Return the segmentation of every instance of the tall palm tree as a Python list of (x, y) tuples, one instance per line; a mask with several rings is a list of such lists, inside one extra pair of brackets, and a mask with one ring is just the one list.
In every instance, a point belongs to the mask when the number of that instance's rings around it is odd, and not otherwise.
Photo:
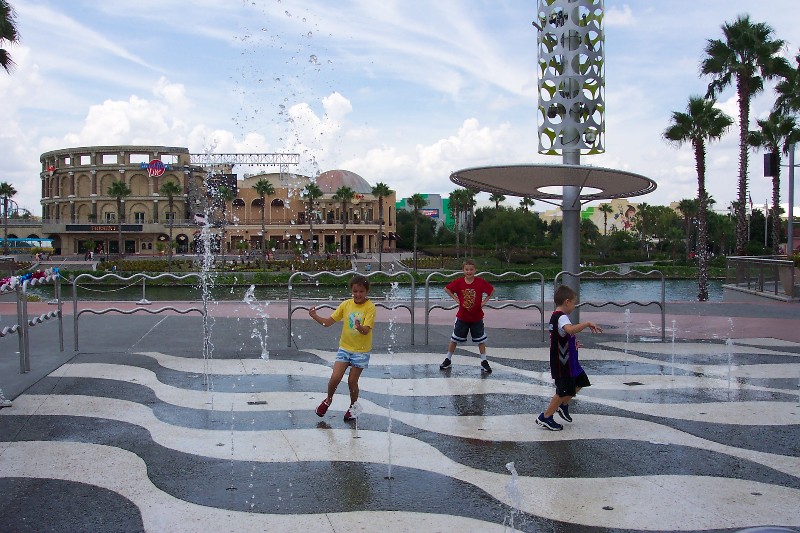
[(722, 24), (724, 39), (708, 40), (705, 50), (706, 57), (702, 60), (700, 69), (702, 74), (710, 76), (711, 80), (705, 98), (716, 98), (721, 91), (735, 83), (739, 106), (739, 165), (736, 239), (736, 254), (742, 254), (748, 238), (745, 211), (748, 183), (747, 179), (748, 163), (748, 143), (750, 104), (751, 98), (763, 90), (765, 80), (773, 78), (789, 71), (788, 61), (778, 55), (784, 45), (784, 40), (773, 39), (773, 29), (765, 23), (752, 23), (748, 15), (740, 15), (734, 22)]
[(461, 190), (458, 189), (451, 192), (449, 196), (449, 208), (453, 222), (453, 229), (455, 234), (456, 252), (456, 260), (459, 256), (460, 242), (459, 218), (461, 210)]
[(351, 202), (355, 195), (355, 192), (350, 187), (344, 186), (340, 186), (336, 191), (332, 197), (333, 200), (341, 202), (341, 219), (342, 225), (341, 248), (341, 253), (346, 254), (348, 253), (346, 246), (347, 241), (346, 237), (347, 213), (347, 207), (349, 202)]
[(4, 236), (3, 245), (4, 255), (9, 255), (8, 236), (8, 215), (10, 200), (17, 192), (15, 188), (9, 182), (2, 182), (0, 185), (0, 196), (2, 196), (3, 202), (3, 216)]
[[(13, 8), (7, 0), (0, 0), (0, 44), (5, 45), (6, 41), (10, 46), (19, 42), (19, 36), (15, 20), (16, 16)], [(8, 51), (4, 48), (0, 48), (0, 65), (9, 73), (13, 70), (14, 64)]]
[(309, 245), (313, 254), (313, 242), (314, 238), (313, 229), (313, 224), (315, 213), (314, 208), (316, 200), (322, 197), (323, 193), (316, 183), (310, 182), (312, 183), (307, 184), (303, 191), (302, 195), (306, 200), (308, 204), (306, 212), (310, 227)]
[(499, 193), (492, 193), (489, 198), (489, 200), (495, 203), (495, 210), (499, 210), (499, 204), (507, 199), (506, 198), (505, 196)]
[(226, 251), (226, 230), (227, 218), (226, 214), (227, 210), (227, 205), (235, 199), (236, 195), (231, 189), (224, 185), (222, 185), (217, 188), (216, 196), (221, 203), (222, 216), (221, 235), (221, 252), (224, 258)]
[(417, 247), (418, 225), (418, 214), (420, 209), (424, 208), (427, 204), (427, 198), (421, 193), (416, 193), (409, 198), (408, 203), (413, 209), (414, 230), (413, 243), (414, 268), (415, 274), (417, 271)]
[(795, 57), (796, 67), (786, 72), (782, 80), (776, 84), (775, 89), (777, 96), (775, 104), (776, 109), (787, 113), (794, 112), (800, 112), (800, 52)]
[(520, 207), (522, 208), (525, 213), (529, 212), (530, 208), (534, 206), (535, 204), (534, 200), (527, 196), (523, 196), (525, 197), (522, 197), (519, 203)]
[(691, 248), (691, 232), (692, 222), (697, 218), (698, 210), (698, 203), (697, 199), (682, 199), (679, 203), (677, 207), (684, 219), (685, 231), (685, 239), (687, 254)]
[(125, 251), (122, 236), (122, 225), (125, 220), (125, 214), (123, 204), (124, 199), (132, 194), (131, 190), (124, 181), (119, 180), (112, 182), (107, 191), (108, 196), (116, 198), (117, 209), (118, 241), (118, 251), (120, 259), (124, 258)]
[(261, 202), (261, 248), (262, 260), (266, 260), (266, 243), (265, 218), (265, 214), (266, 198), (275, 194), (275, 190), (273, 184), (269, 181), (261, 177), (254, 185), (254, 188), (259, 195)]
[(465, 215), (467, 215), (467, 233), (465, 236), (465, 251), (466, 249), (466, 242), (467, 236), (469, 236), (470, 250), (470, 256), (474, 256), (474, 210), (477, 203), (475, 196), (477, 195), (478, 191), (469, 189), (464, 189), (465, 205)]
[(707, 206), (708, 195), (705, 187), (706, 157), (706, 142), (720, 139), (727, 130), (733, 123), (733, 119), (714, 106), (714, 101), (694, 96), (690, 98), (685, 112), (673, 112), (670, 124), (663, 133), (663, 137), (668, 141), (680, 146), (687, 142), (691, 144), (694, 150), (698, 182), (698, 244), (696, 253), (698, 260), (698, 301), (708, 301), (708, 251)]
[(161, 195), (167, 196), (168, 202), (168, 208), (170, 213), (169, 222), (169, 239), (168, 262), (168, 271), (172, 272), (171, 269), (173, 254), (173, 244), (174, 210), (174, 200), (175, 196), (182, 194), (183, 191), (180, 185), (173, 181), (165, 181), (159, 189)]
[(379, 250), (379, 270), (382, 270), (383, 231), (384, 220), (383, 216), (384, 212), (383, 205), (383, 199), (391, 195), (393, 191), (389, 187), (388, 185), (382, 182), (378, 182), (372, 189), (373, 196), (377, 196), (379, 204), (379, 228), (378, 232)]
[(604, 223), (604, 236), (607, 235), (607, 225), (608, 215), (613, 213), (613, 208), (610, 204), (606, 203), (599, 204), (598, 210), (603, 213)]
[(777, 160), (776, 175), (772, 177), (772, 248), (773, 254), (777, 255), (780, 236), (780, 219), (779, 214), (780, 202), (780, 171), (781, 153), (788, 155), (791, 144), (796, 143), (800, 140), (800, 130), (797, 125), (795, 117), (776, 111), (772, 111), (767, 118), (757, 120), (759, 130), (749, 131), (748, 142), (751, 146), (764, 148), (774, 154)]

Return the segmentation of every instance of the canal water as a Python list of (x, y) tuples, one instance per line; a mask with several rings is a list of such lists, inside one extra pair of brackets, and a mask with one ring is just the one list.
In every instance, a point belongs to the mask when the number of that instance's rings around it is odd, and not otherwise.
[[(660, 301), (661, 281), (628, 279), (624, 280), (586, 280), (581, 283), (581, 302), (601, 302)], [(124, 289), (108, 286), (93, 286), (82, 284), (78, 289), (79, 300), (100, 301), (108, 300), (137, 301), (143, 297), (142, 283), (140, 281)], [(151, 301), (194, 301), (203, 299), (200, 290), (193, 287), (145, 285), (144, 296)], [(494, 282), (495, 292), (493, 297), (502, 300), (540, 300), (541, 290), (539, 283), (523, 282)], [(292, 297), (300, 299), (341, 299), (349, 296), (346, 279), (338, 286), (293, 283)], [(665, 280), (665, 301), (696, 301), (698, 292), (696, 280)], [(390, 292), (393, 299), (410, 300), (411, 290), (408, 282), (401, 282), (393, 292), (390, 286), (373, 286), (370, 291), (372, 299), (388, 299)], [(214, 300), (242, 300), (250, 284), (242, 284), (232, 286), (214, 287), (211, 295)], [(288, 295), (287, 285), (256, 286), (254, 297), (258, 300), (285, 300)], [(722, 301), (722, 280), (709, 280), (709, 301)], [(52, 299), (52, 286), (41, 286), (27, 291), (44, 299)], [(431, 285), (429, 297), (433, 299), (446, 298), (442, 284)], [(546, 302), (552, 302), (553, 288), (552, 280), (546, 280), (544, 289)], [(72, 286), (66, 283), (62, 287), (62, 297), (67, 300), (72, 298)], [(424, 285), (416, 287), (416, 298), (425, 299)]]

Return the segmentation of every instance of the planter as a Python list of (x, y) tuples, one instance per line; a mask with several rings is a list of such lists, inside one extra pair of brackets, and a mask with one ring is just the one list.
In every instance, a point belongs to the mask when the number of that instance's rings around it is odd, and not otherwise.
[(779, 268), (779, 277), (785, 294), (790, 297), (800, 297), (800, 268), (795, 267)]

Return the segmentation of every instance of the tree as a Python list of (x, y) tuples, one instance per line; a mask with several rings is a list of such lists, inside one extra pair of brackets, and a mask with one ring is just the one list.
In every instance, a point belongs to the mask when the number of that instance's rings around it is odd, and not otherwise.
[(17, 192), (15, 188), (9, 182), (2, 182), (0, 185), (0, 196), (2, 196), (3, 202), (3, 216), (4, 236), (3, 245), (4, 255), (9, 255), (8, 236), (8, 215), (10, 200)]
[(125, 214), (123, 204), (124, 199), (132, 194), (131, 190), (124, 181), (119, 180), (112, 182), (107, 191), (108, 195), (116, 199), (117, 208), (118, 242), (118, 251), (120, 259), (124, 258), (124, 245), (122, 237), (122, 225), (125, 220)]
[(506, 198), (505, 196), (499, 193), (492, 193), (489, 198), (489, 200), (495, 203), (495, 210), (499, 210), (499, 204), (507, 199)]
[(694, 96), (689, 99), (686, 112), (673, 112), (670, 124), (663, 133), (663, 137), (668, 141), (678, 146), (688, 142), (694, 149), (698, 182), (698, 244), (697, 248), (698, 268), (698, 301), (708, 301), (708, 258), (707, 205), (708, 197), (705, 186), (706, 156), (706, 142), (720, 139), (725, 132), (733, 123), (733, 119), (720, 110), (714, 107), (714, 101)]
[(775, 104), (775, 109), (785, 113), (800, 112), (800, 52), (795, 57), (796, 67), (791, 70), (787, 70), (782, 80), (776, 84), (775, 89), (777, 96)]
[(613, 213), (613, 208), (609, 203), (600, 204), (598, 210), (603, 213), (604, 226), (604, 230), (603, 235), (606, 236), (607, 234), (607, 223), (608, 215)]
[(776, 162), (776, 175), (772, 177), (772, 251), (774, 255), (778, 255), (778, 247), (780, 240), (780, 219), (779, 215), (780, 205), (780, 171), (781, 153), (788, 155), (791, 144), (800, 142), (800, 130), (797, 126), (795, 117), (772, 110), (767, 119), (757, 119), (759, 130), (749, 131), (748, 140), (750, 146), (763, 148), (775, 154)]
[(169, 222), (169, 236), (168, 259), (168, 271), (172, 272), (171, 269), (173, 254), (173, 243), (174, 211), (174, 198), (183, 192), (181, 187), (173, 181), (165, 181), (159, 189), (161, 195), (167, 196), (168, 202), (168, 208), (170, 213)]
[(462, 189), (458, 189), (451, 192), (449, 196), (449, 207), (454, 223), (454, 228), (456, 248), (456, 258), (459, 258), (460, 238), (460, 228), (459, 230), (462, 199), (463, 196)]
[(275, 189), (271, 182), (266, 179), (261, 178), (254, 184), (254, 188), (259, 195), (261, 203), (260, 209), (261, 213), (261, 250), (262, 260), (266, 260), (266, 236), (265, 223), (265, 209), (267, 197), (271, 196), (275, 194)]
[(529, 212), (529, 208), (534, 207), (535, 203), (533, 199), (527, 196), (523, 197), (522, 197), (519, 203), (520, 207), (522, 208), (524, 212)]
[(342, 226), (341, 249), (341, 253), (346, 254), (350, 252), (347, 249), (346, 228), (348, 216), (347, 215), (347, 207), (349, 202), (351, 202), (355, 195), (355, 192), (350, 187), (342, 186), (337, 189), (332, 198), (335, 201), (341, 202), (341, 220), (343, 227)]
[(391, 195), (393, 191), (389, 187), (388, 185), (382, 182), (378, 182), (372, 189), (373, 196), (377, 196), (379, 205), (379, 228), (378, 232), (379, 252), (379, 270), (382, 270), (383, 231), (383, 226), (384, 222), (383, 213), (384, 213), (383, 206), (383, 199)]
[(315, 215), (314, 207), (317, 199), (322, 197), (323, 193), (316, 183), (311, 182), (307, 184), (302, 193), (303, 198), (305, 198), (307, 202), (306, 214), (309, 221), (310, 229), (309, 245), (312, 253), (314, 252), (313, 245), (314, 236), (313, 229), (313, 223)]
[[(16, 16), (14, 10), (7, 0), (0, 0), (0, 45), (5, 46), (6, 41), (10, 46), (19, 43), (19, 37), (15, 20)], [(9, 74), (13, 70), (14, 64), (9, 52), (6, 48), (0, 48), (0, 64)]]
[(464, 206), (467, 224), (465, 236), (465, 250), (466, 252), (467, 236), (470, 238), (470, 256), (474, 256), (474, 209), (477, 203), (475, 196), (477, 195), (478, 191), (468, 189), (464, 189)]
[(678, 205), (678, 209), (683, 217), (685, 228), (685, 239), (687, 254), (691, 249), (691, 229), (693, 221), (696, 220), (698, 212), (698, 203), (697, 199), (682, 199)]
[(724, 40), (716, 39), (708, 40), (705, 50), (706, 57), (701, 62), (701, 73), (712, 77), (705, 98), (715, 98), (723, 90), (735, 82), (739, 106), (739, 162), (736, 254), (743, 254), (747, 237), (745, 205), (747, 200), (748, 143), (750, 103), (752, 97), (763, 90), (765, 80), (773, 78), (789, 71), (788, 61), (778, 55), (784, 45), (784, 40), (773, 39), (773, 29), (765, 23), (752, 23), (748, 15), (741, 15), (732, 23), (725, 23), (722, 27)]
[(226, 251), (226, 239), (225, 235), (227, 220), (226, 214), (227, 208), (227, 204), (231, 202), (237, 195), (225, 185), (220, 185), (217, 189), (216, 196), (221, 204), (222, 215), (221, 226), (221, 252), (224, 258)]
[(418, 226), (418, 215), (419, 209), (421, 209), (427, 205), (427, 199), (422, 193), (416, 193), (410, 197), (408, 201), (409, 205), (413, 208), (414, 228), (413, 246), (414, 268), (415, 274), (417, 270), (417, 248)]

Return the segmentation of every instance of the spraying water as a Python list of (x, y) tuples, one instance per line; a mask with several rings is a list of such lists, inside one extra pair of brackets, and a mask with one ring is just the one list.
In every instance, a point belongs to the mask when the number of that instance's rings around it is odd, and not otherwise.
[[(388, 449), (388, 461), (387, 459), (388, 469), (386, 479), (393, 480), (392, 471), (392, 448), (393, 400), (393, 376), (392, 372), (393, 364), (394, 347), (396, 339), (396, 327), (395, 316), (393, 313), (388, 325), (390, 339), (389, 350), (390, 357), (389, 372), (390, 377), (387, 394), (389, 399), (388, 404), (388, 423), (387, 427)], [(391, 289), (387, 295), (387, 300), (397, 300), (399, 282), (392, 282)]]
[(259, 304), (255, 297), (255, 285), (251, 285), (245, 293), (243, 300), (249, 307), (257, 313), (256, 323), (251, 334), (251, 338), (258, 338), (261, 348), (261, 358), (269, 361), (269, 352), (267, 347), (268, 335), (268, 322), (269, 314), (267, 313), (268, 301)]
[(519, 487), (518, 479), (519, 477), (514, 462), (510, 462), (505, 465), (511, 474), (511, 478), (505, 487), (507, 493), (511, 501), (511, 509), (510, 516), (504, 519), (504, 531), (508, 531), (507, 527), (511, 527), (510, 531), (515, 532), (515, 519), (521, 508), (522, 504), (522, 496)]
[(631, 324), (631, 318), (630, 309), (626, 309), (624, 315), (625, 332), (625, 336), (624, 361), (624, 366), (627, 367), (628, 365), (628, 349), (630, 332)]

